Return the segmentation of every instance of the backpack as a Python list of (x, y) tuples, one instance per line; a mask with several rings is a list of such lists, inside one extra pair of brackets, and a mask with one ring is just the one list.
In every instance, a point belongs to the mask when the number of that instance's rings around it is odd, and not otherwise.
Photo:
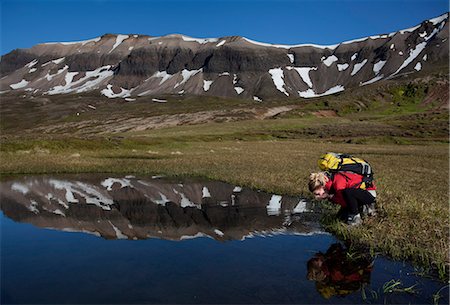
[(347, 154), (328, 152), (320, 157), (318, 161), (319, 168), (324, 171), (330, 172), (332, 174), (339, 172), (350, 172), (358, 174), (363, 176), (363, 180), (359, 188), (365, 189), (373, 185), (373, 180), (374, 180), (372, 168), (368, 162), (360, 158), (357, 158)]

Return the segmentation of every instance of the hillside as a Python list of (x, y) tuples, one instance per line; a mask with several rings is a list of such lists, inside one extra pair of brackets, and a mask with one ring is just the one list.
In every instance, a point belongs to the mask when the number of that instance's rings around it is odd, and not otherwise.
[(276, 45), (256, 42), (240, 36), (200, 39), (177, 34), (158, 37), (143, 35), (106, 34), (93, 39), (77, 42), (63, 42), (39, 44), (29, 49), (17, 49), (1, 57), (0, 65), (0, 93), (22, 92), (26, 95), (40, 96), (47, 95), (98, 93), (109, 98), (120, 98), (131, 102), (146, 96), (157, 97), (161, 95), (194, 95), (250, 99), (258, 102), (276, 98), (308, 98), (328, 95), (406, 74), (422, 71), (428, 72), (442, 66), (448, 66), (448, 12), (410, 28), (386, 34), (376, 35), (334, 45), (324, 46), (310, 44), (296, 45)]

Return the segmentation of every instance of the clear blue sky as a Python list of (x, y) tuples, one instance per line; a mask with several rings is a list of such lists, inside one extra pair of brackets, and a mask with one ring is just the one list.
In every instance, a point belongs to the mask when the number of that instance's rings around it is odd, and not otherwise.
[(90, 39), (106, 33), (129, 34), (143, 34), (158, 36), (175, 33), (179, 33), (194, 37), (203, 38), (238, 35), (262, 42), (282, 44), (297, 44), (302, 43), (331, 44), (372, 35), (386, 33), (414, 26), (422, 21), (449, 12), (448, 0), (239, 0), (113, 0), (0, 0), (1, 20), (1, 54), (5, 54), (16, 48), (28, 48), (38, 43), (61, 41), (74, 41)]

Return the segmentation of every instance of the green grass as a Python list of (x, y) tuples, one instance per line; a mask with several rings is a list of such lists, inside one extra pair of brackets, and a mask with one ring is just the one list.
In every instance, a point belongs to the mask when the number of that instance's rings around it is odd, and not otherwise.
[(383, 285), (383, 292), (384, 294), (398, 292), (408, 293), (413, 294), (417, 292), (414, 287), (418, 285), (417, 284), (407, 287), (403, 287), (403, 285), (401, 281), (399, 280), (390, 280)]

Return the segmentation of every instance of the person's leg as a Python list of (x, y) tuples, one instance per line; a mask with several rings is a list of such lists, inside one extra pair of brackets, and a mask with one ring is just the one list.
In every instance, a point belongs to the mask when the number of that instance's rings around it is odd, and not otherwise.
[(364, 205), (368, 205), (374, 202), (374, 197), (368, 192), (364, 190), (360, 189), (344, 189), (343, 192), (343, 196), (346, 202), (349, 211), (349, 215), (347, 223), (353, 225), (361, 223), (361, 217), (360, 212)]
[(351, 214), (358, 214), (360, 209), (364, 205), (368, 205), (374, 202), (375, 198), (367, 191), (362, 189), (350, 188), (352, 189), (347, 189), (343, 190), (343, 196), (347, 204), (347, 206)]
[(359, 213), (358, 196), (358, 189), (344, 189), (342, 192), (345, 201), (350, 214), (355, 215)]
[(366, 190), (358, 189), (359, 190), (355, 193), (356, 199), (357, 197), (359, 211), (362, 212), (363, 217), (364, 216), (374, 216), (376, 215), (376, 211), (375, 204), (376, 199), (370, 192)]

